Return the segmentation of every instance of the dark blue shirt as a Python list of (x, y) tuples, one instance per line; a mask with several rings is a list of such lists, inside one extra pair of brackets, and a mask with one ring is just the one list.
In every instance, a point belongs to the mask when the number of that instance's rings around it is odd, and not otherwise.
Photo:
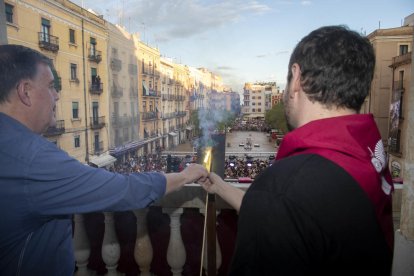
[(7, 115), (0, 112), (0, 275), (73, 275), (74, 267), (74, 260), (72, 244), (72, 224), (71, 215), (97, 211), (120, 211), (143, 208), (147, 206), (165, 194), (166, 178), (162, 173), (146, 173), (122, 175), (91, 167), (81, 163), (41, 136), (34, 133), (25, 126)]

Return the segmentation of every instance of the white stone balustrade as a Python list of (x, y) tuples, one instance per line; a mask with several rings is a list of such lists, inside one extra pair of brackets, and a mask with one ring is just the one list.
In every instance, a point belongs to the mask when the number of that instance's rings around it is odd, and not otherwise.
[[(169, 215), (170, 221), (170, 237), (167, 252), (165, 252), (167, 261), (174, 276), (182, 275), (187, 256), (181, 234), (180, 224), (180, 220), (185, 208), (194, 208), (199, 209), (202, 214), (204, 212), (206, 195), (205, 191), (197, 184), (191, 184), (178, 191), (169, 194), (154, 204), (154, 206), (162, 207), (163, 212)], [(136, 220), (136, 227), (137, 231), (134, 252), (134, 259), (140, 270), (140, 275), (146, 276), (153, 275), (150, 270), (153, 257), (153, 246), (149, 235), (146, 221), (147, 217), (148, 209), (133, 210)], [(104, 212), (105, 220), (105, 230), (102, 245), (102, 258), (108, 271), (106, 275), (121, 275), (117, 270), (120, 255), (120, 245), (115, 230), (114, 214), (110, 212)], [(75, 227), (74, 236), (74, 247), (77, 270), (76, 275), (90, 275), (86, 268), (90, 254), (89, 241), (85, 231), (84, 221), (82, 215), (75, 215), (74, 220)], [(216, 259), (217, 271), (221, 264), (221, 249), (216, 235)], [(216, 198), (216, 209), (232, 209), (223, 200), (218, 197)], [(239, 184), (237, 183), (233, 185), (243, 188), (248, 187), (248, 184)]]

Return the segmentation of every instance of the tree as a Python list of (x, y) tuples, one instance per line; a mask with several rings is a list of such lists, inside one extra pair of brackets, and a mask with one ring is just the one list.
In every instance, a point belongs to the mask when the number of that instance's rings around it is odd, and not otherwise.
[(284, 107), (282, 102), (280, 102), (272, 107), (272, 109), (266, 112), (265, 117), (265, 122), (272, 128), (280, 130), (284, 132), (284, 133), (288, 132), (285, 116)]

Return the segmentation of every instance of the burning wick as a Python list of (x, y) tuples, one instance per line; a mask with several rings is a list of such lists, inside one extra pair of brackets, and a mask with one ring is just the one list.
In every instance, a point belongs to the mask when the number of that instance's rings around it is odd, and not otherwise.
[(204, 166), (209, 173), (211, 169), (211, 154), (212, 148), (210, 147), (208, 148), (206, 148), (205, 152), (204, 163), (203, 161), (204, 165)]

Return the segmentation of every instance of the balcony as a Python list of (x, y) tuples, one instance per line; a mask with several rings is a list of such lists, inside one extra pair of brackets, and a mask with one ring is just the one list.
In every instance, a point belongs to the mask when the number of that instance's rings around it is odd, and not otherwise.
[(157, 112), (151, 111), (153, 112), (143, 112), (141, 113), (141, 117), (143, 121), (155, 120), (158, 119), (157, 116)]
[(38, 33), (39, 43), (39, 47), (42, 49), (56, 53), (59, 49), (59, 38), (55, 36), (53, 36), (47, 33), (41, 32)]
[(161, 97), (161, 93), (158, 91), (156, 91), (152, 89), (146, 89), (144, 86), (143, 92), (143, 96), (148, 97)]
[(104, 127), (105, 125), (105, 116), (100, 116), (102, 117), (90, 117), (90, 125), (91, 129), (100, 129)]
[(168, 99), (168, 94), (161, 93), (163, 94), (161, 94), (162, 100), (163, 101), (167, 101)]
[(91, 94), (98, 95), (102, 94), (103, 90), (103, 83), (101, 82), (90, 82), (89, 85), (89, 91)]
[(182, 117), (186, 116), (186, 111), (180, 111), (176, 112), (176, 117)]
[(163, 113), (162, 112), (161, 117), (163, 120), (170, 119), (175, 117), (175, 113)]
[(412, 52), (409, 52), (403, 55), (397, 56), (392, 58), (392, 64), (388, 67), (394, 68), (394, 69), (402, 65), (411, 63), (411, 60)]
[(122, 62), (121, 60), (116, 58), (112, 58), (111, 61), (110, 66), (113, 71), (117, 71), (117, 72), (121, 71), (122, 67)]
[(97, 50), (93, 50), (91, 47), (89, 50), (89, 53), (88, 57), (89, 61), (97, 63), (100, 63), (102, 60), (102, 52)]
[(65, 127), (64, 120), (57, 120), (56, 122), (56, 126), (52, 127), (49, 127), (45, 133), (44, 134), (45, 137), (57, 136), (63, 134), (65, 131)]
[(138, 73), (137, 65), (135, 64), (128, 64), (128, 71), (130, 75), (137, 75)]
[[(129, 275), (197, 275), (200, 270), (203, 241), (204, 218), (206, 209), (206, 192), (198, 185), (190, 184), (180, 190), (167, 195), (148, 208), (125, 212), (108, 212), (79, 215), (74, 215), (74, 247), (77, 269), (80, 276), (88, 268), (102, 274), (115, 275), (119, 272)], [(230, 259), (229, 256), (234, 249), (237, 226), (237, 214), (221, 198), (216, 197), (215, 205), (218, 212), (208, 212), (207, 217), (207, 241), (204, 245), (208, 247), (203, 256), (207, 257), (211, 242), (211, 238), (217, 238), (214, 251), (210, 250), (216, 260), (217, 275), (226, 275)], [(238, 184), (245, 190), (249, 184)], [(216, 219), (217, 224), (211, 225), (211, 218)], [(204, 262), (204, 269), (208, 267), (205, 257)]]
[(112, 98), (121, 98), (123, 95), (123, 88), (120, 87), (116, 85), (113, 85), (111, 89), (111, 94)]

